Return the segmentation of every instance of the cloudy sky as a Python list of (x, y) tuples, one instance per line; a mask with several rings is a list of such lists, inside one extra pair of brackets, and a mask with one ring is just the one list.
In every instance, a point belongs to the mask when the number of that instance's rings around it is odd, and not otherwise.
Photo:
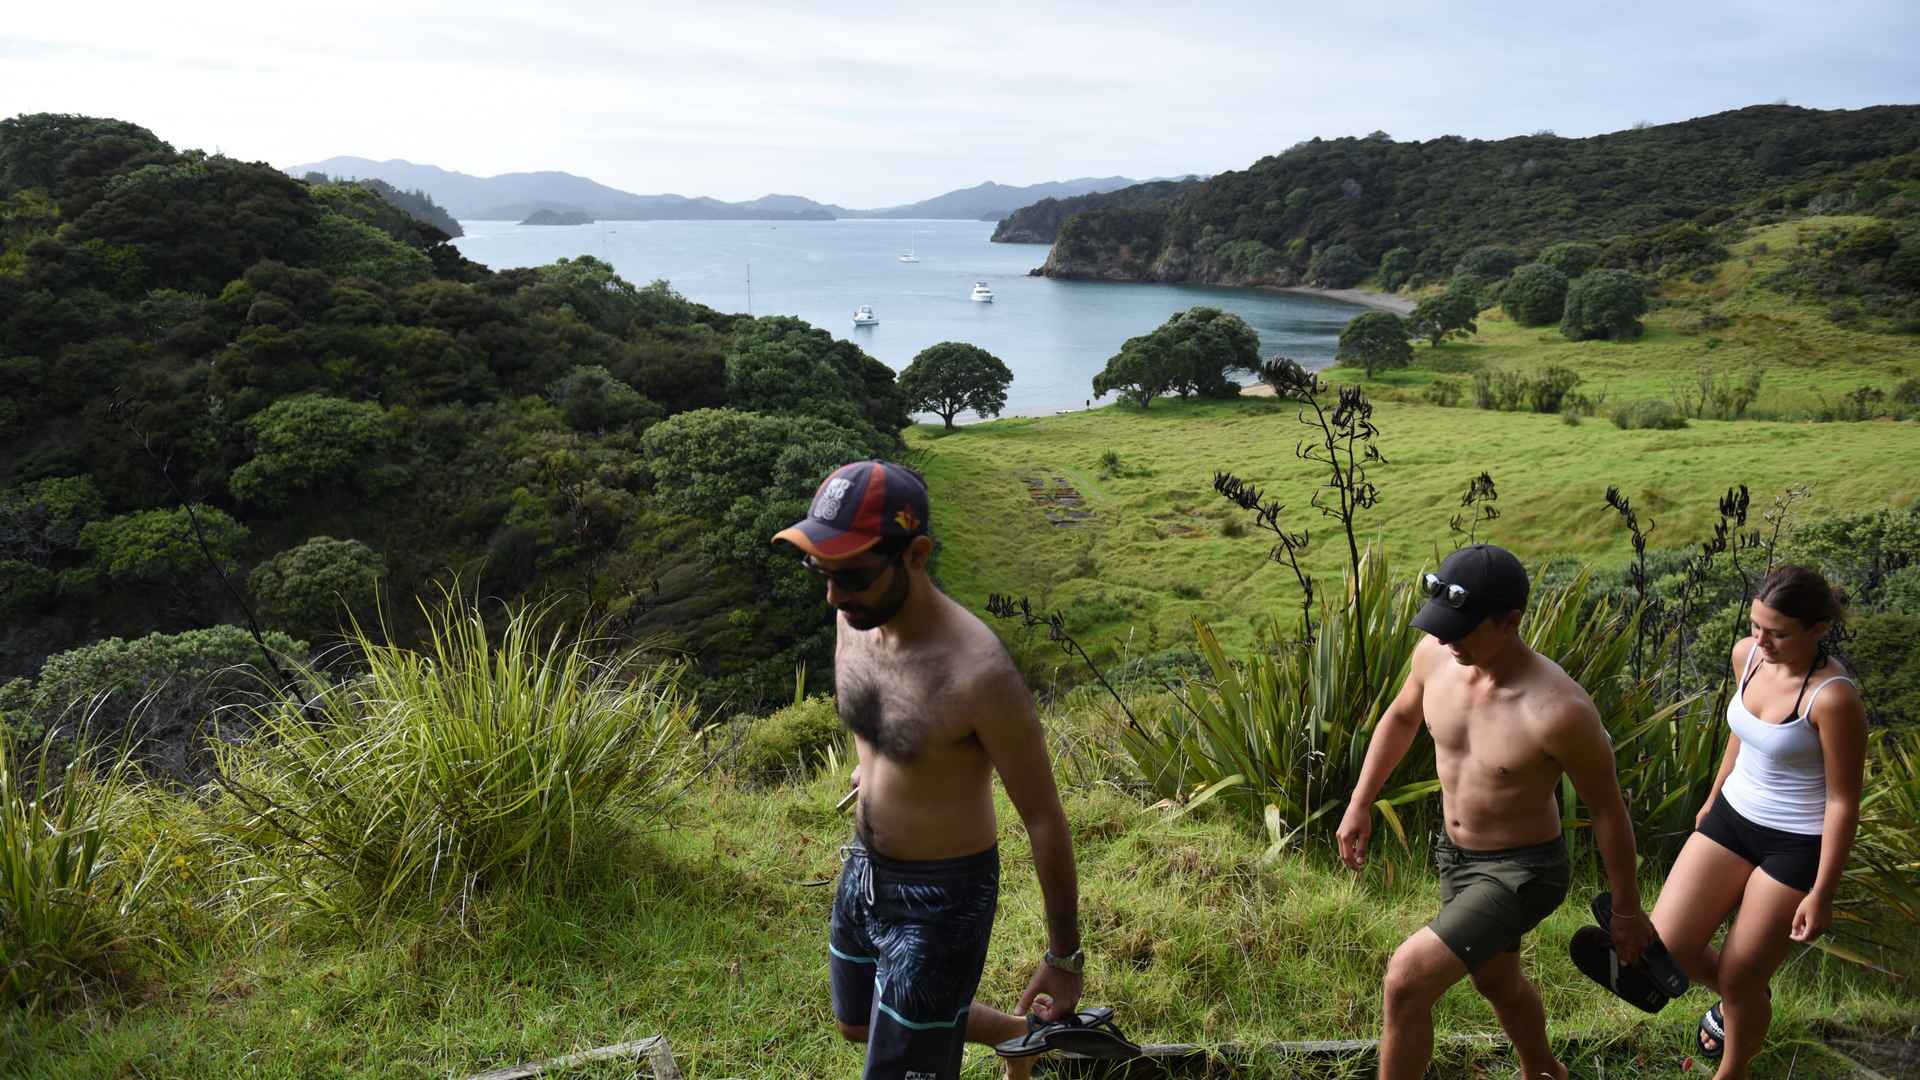
[(862, 208), (909, 202), (988, 179), (1014, 184), (1115, 173), (1139, 178), (1239, 168), (1304, 138), (1386, 131), (1399, 140), (1455, 134), (1492, 139), (1546, 128), (1573, 137), (1781, 100), (1818, 109), (1920, 102), (1920, 3), (1907, 0), (1616, 3), (1492, 2), (1205, 3), (947, 2), (938, 4), (700, 3), (423, 3), (411, 1), (112, 3), (12, 4), (0, 24), (0, 116), (46, 111), (112, 116), (142, 124), (172, 143), (285, 166), (340, 155), (406, 159), (478, 175), (557, 168), (639, 193), (672, 192), (739, 200), (779, 191)]

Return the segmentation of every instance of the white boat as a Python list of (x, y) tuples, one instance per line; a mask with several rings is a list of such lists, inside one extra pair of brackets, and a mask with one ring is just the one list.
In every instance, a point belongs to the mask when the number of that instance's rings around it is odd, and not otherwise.
[(970, 299), (975, 302), (990, 303), (994, 301), (994, 293), (985, 281), (977, 281), (970, 294)]
[(853, 316), (853, 322), (855, 326), (870, 326), (875, 325), (879, 322), (870, 305), (860, 305), (856, 310)]
[(910, 237), (909, 251), (898, 256), (898, 261), (909, 263), (917, 263), (916, 246), (917, 233), (913, 233)]

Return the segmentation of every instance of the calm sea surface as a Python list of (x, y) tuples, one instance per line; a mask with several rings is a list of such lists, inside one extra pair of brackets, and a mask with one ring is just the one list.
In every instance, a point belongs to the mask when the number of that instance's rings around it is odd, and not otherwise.
[[(972, 343), (1000, 357), (1014, 373), (1006, 414), (1031, 416), (1085, 407), (1092, 378), (1128, 338), (1149, 332), (1174, 313), (1196, 305), (1212, 305), (1238, 314), (1259, 333), (1263, 358), (1282, 353), (1316, 369), (1331, 363), (1341, 328), (1364, 308), (1317, 297), (1209, 287), (1073, 282), (1026, 276), (1047, 257), (1045, 246), (989, 243), (993, 225), (987, 222), (838, 220), (823, 222), (619, 221), (569, 227), (520, 226), (512, 222), (462, 221), (466, 235), (455, 243), (466, 256), (494, 268), (542, 265), (563, 257), (592, 254), (638, 285), (664, 278), (685, 297), (723, 311), (796, 316), (854, 343), (899, 371), (927, 346), (948, 340)], [(879, 325), (855, 328), (850, 317), (860, 303), (873, 306)], [(975, 281), (986, 281), (996, 295), (993, 304), (968, 299)], [(911, 244), (919, 262), (898, 261)]]

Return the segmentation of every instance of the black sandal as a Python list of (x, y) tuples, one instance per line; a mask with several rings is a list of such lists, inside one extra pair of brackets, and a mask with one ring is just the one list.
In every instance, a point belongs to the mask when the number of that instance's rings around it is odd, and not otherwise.
[(1061, 1051), (1092, 1058), (1121, 1059), (1141, 1056), (1141, 1048), (1126, 1038), (1112, 1021), (1113, 1011), (1109, 1006), (1082, 1010), (1067, 1020), (1047, 1021), (1031, 1013), (1027, 1018), (1028, 1032), (997, 1044), (995, 1050), (1000, 1057), (1024, 1058), (1052, 1051)]
[[(1717, 1062), (1722, 1058), (1726, 1044), (1724, 1015), (1721, 1002), (1716, 1002), (1703, 1015), (1697, 1028), (1696, 1037), (1696, 1050), (1704, 1060)], [(1714, 1042), (1712, 1046), (1707, 1045), (1709, 1041)]]

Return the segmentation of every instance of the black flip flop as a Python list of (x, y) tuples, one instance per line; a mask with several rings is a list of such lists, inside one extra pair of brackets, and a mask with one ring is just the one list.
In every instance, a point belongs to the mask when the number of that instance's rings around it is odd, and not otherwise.
[(1657, 1013), (1672, 999), (1637, 965), (1624, 965), (1619, 962), (1609, 935), (1598, 926), (1582, 926), (1572, 937), (1569, 944), (1569, 955), (1578, 970), (1623, 1000), (1648, 1013)]
[(1034, 1014), (1029, 1014), (1026, 1018), (1028, 1029), (1023, 1034), (996, 1044), (995, 1053), (1004, 1058), (1024, 1058), (1046, 1053), (1052, 1048), (1047, 1045), (1046, 1035), (1049, 1030), (1057, 1025), (1047, 1021)]
[[(1690, 980), (1658, 936), (1656, 931), (1652, 940), (1643, 951), (1635, 966), (1641, 969), (1651, 982), (1670, 998), (1682, 996), (1690, 987)], [(1610, 892), (1600, 892), (1591, 900), (1590, 909), (1598, 925), (1610, 932), (1612, 913)]]
[[(1719, 1061), (1723, 1056), (1726, 1044), (1724, 1016), (1720, 1002), (1716, 1002), (1703, 1015), (1697, 1028), (1696, 1039), (1696, 1049), (1700, 1057), (1708, 1061)], [(1711, 1039), (1717, 1044), (1710, 1048), (1706, 1045), (1707, 1039)]]
[(1068, 1020), (1046, 1026), (1043, 1033), (1048, 1049), (1076, 1054), (1084, 1057), (1108, 1059), (1127, 1059), (1142, 1056), (1143, 1050), (1127, 1038), (1112, 1021), (1112, 1008), (1099, 1007), (1081, 1011)]

